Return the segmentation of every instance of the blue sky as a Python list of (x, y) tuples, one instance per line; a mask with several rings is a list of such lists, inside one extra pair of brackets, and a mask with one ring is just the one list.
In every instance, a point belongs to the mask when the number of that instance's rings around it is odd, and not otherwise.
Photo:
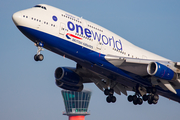
[[(108, 29), (126, 39), (136, 45), (150, 51), (174, 61), (180, 61), (179, 49), (180, 43), (180, 1), (176, 0), (123, 0), (76, 0), (0, 0), (0, 7), (1, 22), (0, 31), (1, 31), (0, 38), (0, 120), (68, 120), (67, 116), (63, 116), (61, 112), (65, 110), (61, 93), (61, 89), (55, 85), (54, 72), (57, 67), (62, 66), (75, 66), (75, 62), (64, 58), (46, 50), (42, 52), (45, 58), (43, 62), (35, 62), (33, 57), (37, 50), (33, 43), (24, 36), (15, 26), (11, 18), (13, 13), (33, 6), (40, 3), (48, 4), (59, 8), (88, 20), (96, 23)], [(89, 107), (91, 115), (85, 117), (86, 120), (107, 120), (124, 119), (128, 120), (133, 119), (144, 119), (148, 120), (157, 119), (162, 119), (169, 120), (167, 119), (179, 120), (179, 112), (180, 110), (179, 103), (175, 102), (161, 96), (158, 105), (149, 105), (146, 103), (140, 106), (135, 106), (127, 101), (127, 97), (123, 95), (120, 96), (116, 94), (117, 100), (116, 104), (110, 104), (106, 103), (106, 96), (93, 84), (85, 84), (85, 88), (92, 90), (92, 95)]]

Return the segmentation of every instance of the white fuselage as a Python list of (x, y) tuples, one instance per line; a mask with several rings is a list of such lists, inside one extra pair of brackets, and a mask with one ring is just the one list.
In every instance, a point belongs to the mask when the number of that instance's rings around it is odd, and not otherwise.
[[(123, 38), (100, 26), (84, 19), (76, 16), (64, 11), (51, 6), (42, 4), (41, 6), (47, 7), (45, 8), (47, 9), (40, 7), (35, 7), (25, 10), (20, 11), (16, 13), (12, 16), (14, 21), (17, 26), (22, 26), (40, 31), (63, 39), (81, 46), (93, 51), (97, 52), (101, 54), (108, 55), (119, 56), (132, 58), (143, 59), (151, 59), (155, 60), (170, 61), (167, 59), (150, 52), (136, 46), (129, 42)], [(80, 39), (74, 39), (74, 36), (78, 37)], [(65, 35), (69, 36), (70, 39)]]

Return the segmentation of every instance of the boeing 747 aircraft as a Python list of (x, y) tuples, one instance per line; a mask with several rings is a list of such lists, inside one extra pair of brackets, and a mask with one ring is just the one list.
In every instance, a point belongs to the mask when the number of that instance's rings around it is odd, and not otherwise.
[[(41, 52), (44, 48), (64, 57), (68, 58), (76, 62), (77, 64), (76, 68), (66, 67), (58, 67), (55, 71), (55, 77), (56, 85), (63, 89), (75, 91), (82, 91), (84, 83), (94, 83), (107, 96), (106, 101), (113, 104), (116, 100), (114, 93), (121, 95), (122, 94), (126, 95), (129, 102), (133, 102), (134, 105), (141, 105), (145, 100), (150, 104), (157, 104), (160, 95), (175, 101), (180, 102), (180, 62), (175, 62), (145, 50), (134, 45), (128, 41), (108, 30), (96, 24), (77, 16), (57, 8), (44, 4), (40, 4), (28, 9), (20, 11), (13, 14), (12, 19), (19, 30), (37, 46), (38, 50), (34, 57), (35, 61), (42, 61), (44, 58)], [(126, 91), (134, 91), (134, 95), (128, 95)]]

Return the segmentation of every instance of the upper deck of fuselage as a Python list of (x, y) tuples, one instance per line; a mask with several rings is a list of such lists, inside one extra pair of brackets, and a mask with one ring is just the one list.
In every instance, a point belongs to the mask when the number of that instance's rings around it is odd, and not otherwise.
[[(26, 24), (24, 23), (28, 23), (30, 21), (20, 20), (24, 18), (22, 17), (27, 18), (26, 20), (31, 19), (31, 20), (44, 19), (48, 20), (49, 17), (53, 12), (58, 10), (59, 12), (60, 10), (54, 7), (48, 5), (42, 4), (38, 4), (31, 8), (19, 11), (13, 14), (13, 18), (12, 16), (14, 23), (15, 21), (16, 26), (20, 26)], [(40, 22), (42, 22), (41, 20)], [(35, 18), (37, 19), (34, 19)], [(23, 22), (24, 21), (26, 22)]]

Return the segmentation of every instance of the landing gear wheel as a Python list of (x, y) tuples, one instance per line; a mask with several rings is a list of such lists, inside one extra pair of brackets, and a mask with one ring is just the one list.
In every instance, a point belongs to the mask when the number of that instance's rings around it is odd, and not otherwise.
[(150, 106), (153, 102), (150, 100), (148, 100), (148, 104), (149, 102)]
[(109, 90), (107, 89), (105, 89), (104, 92), (105, 95), (109, 95)]
[(41, 54), (37, 55), (36, 53), (34, 56), (34, 60), (37, 61), (42, 61), (44, 58), (45, 57)]
[(157, 104), (158, 101), (157, 100), (153, 100), (152, 102), (153, 104)]
[(112, 89), (105, 89), (104, 92), (105, 95), (113, 95), (114, 94), (114, 90)]
[(128, 101), (131, 102), (133, 101), (133, 96), (131, 95), (128, 96)]
[(132, 104), (137, 105), (138, 104), (137, 101), (138, 100), (132, 102), (134, 103)]
[(36, 53), (34, 56), (34, 60), (37, 61), (38, 61), (38, 55)]
[(137, 85), (136, 87), (135, 94), (133, 95), (129, 95), (127, 99), (128, 99), (129, 102), (133, 102), (134, 105), (138, 105), (136, 104), (140, 105), (145, 101), (147, 101), (150, 105), (153, 104), (157, 104), (159, 99), (159, 95), (157, 94), (157, 90), (155, 86), (149, 87), (145, 87), (147, 88)]
[(109, 95), (106, 99), (106, 100), (109, 104), (111, 101), (111, 97)]
[(137, 102), (140, 106), (143, 102), (143, 100), (141, 98), (137, 98)]
[(136, 95), (134, 95), (132, 96), (133, 104), (136, 105), (138, 104), (137, 98), (138, 99)]
[(113, 97), (114, 91), (111, 87), (110, 89), (106, 89), (105, 88), (104, 93), (107, 97), (106, 100), (109, 104), (110, 102), (115, 103), (116, 101), (116, 97), (114, 95)]
[(41, 54), (39, 54), (38, 57), (39, 61), (42, 61), (44, 58), (45, 57)]
[(159, 96), (156, 94), (153, 96), (153, 100), (158, 101), (159, 100)]
[(152, 95), (148, 95), (148, 103), (151, 104), (153, 103), (153, 99)]
[(137, 101), (137, 96), (135, 95), (131, 96), (133, 97), (133, 102), (136, 101)]
[(109, 95), (106, 99), (106, 100), (109, 104), (110, 102), (115, 103), (116, 101), (116, 97), (112, 95)]
[(114, 103), (116, 102), (116, 97), (114, 96), (111, 97), (111, 102)]
[(143, 100), (146, 101), (148, 100), (148, 96), (147, 95), (143, 95)]

